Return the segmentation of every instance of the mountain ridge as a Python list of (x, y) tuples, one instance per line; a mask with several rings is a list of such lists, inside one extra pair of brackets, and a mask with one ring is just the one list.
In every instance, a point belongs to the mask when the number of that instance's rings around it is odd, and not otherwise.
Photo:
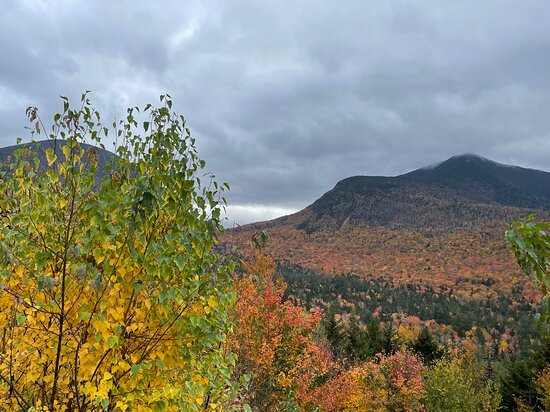
[(487, 224), (492, 221), (511, 221), (535, 211), (550, 211), (550, 172), (502, 164), (477, 155), (467, 154), (452, 157), (435, 165), (421, 168), (396, 176), (353, 176), (340, 180), (334, 187), (304, 209), (294, 214), (263, 223), (269, 226), (294, 222), (297, 228), (311, 233), (325, 227), (333, 229), (344, 224), (375, 225), (414, 229), (437, 227), (469, 227)]

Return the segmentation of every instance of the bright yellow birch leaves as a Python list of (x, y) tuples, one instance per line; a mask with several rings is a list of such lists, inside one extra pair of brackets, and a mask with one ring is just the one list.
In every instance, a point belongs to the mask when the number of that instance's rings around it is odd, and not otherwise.
[[(0, 186), (0, 410), (89, 410), (228, 410), (235, 390), (229, 380), (235, 357), (223, 352), (223, 342), (230, 327), (226, 311), (235, 298), (229, 289), (232, 264), (214, 251), (217, 235), (221, 230), (220, 211), (225, 205), (222, 193), (226, 185), (220, 185), (210, 176), (203, 177), (204, 162), (199, 159), (184, 118), (173, 113), (169, 97), (161, 96), (161, 108), (129, 109), (125, 120), (111, 129), (120, 145), (113, 156), (84, 142), (100, 145), (100, 135), (105, 137), (109, 131), (100, 124), (100, 117), (83, 94), (81, 108), (73, 111), (63, 97), (64, 112), (54, 117), (54, 125), (47, 141), (22, 147), (2, 173)], [(31, 122), (39, 122), (35, 108), (28, 112)], [(139, 125), (136, 117), (147, 120)]]

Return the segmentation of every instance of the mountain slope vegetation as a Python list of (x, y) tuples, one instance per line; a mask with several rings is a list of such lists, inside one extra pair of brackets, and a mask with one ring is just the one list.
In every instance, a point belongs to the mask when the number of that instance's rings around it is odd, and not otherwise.
[[(468, 328), (476, 326), (472, 319), (466, 323), (452, 316), (442, 319), (437, 307), (441, 297), (480, 308), (481, 313), (495, 313), (495, 305), (499, 306), (497, 320), (488, 328), (493, 338), (509, 340), (509, 333), (504, 331), (507, 317), (515, 323), (532, 315), (540, 301), (540, 294), (521, 272), (504, 239), (504, 233), (511, 223), (535, 212), (546, 218), (550, 209), (550, 173), (497, 163), (475, 155), (454, 156), (436, 165), (422, 168), (396, 177), (356, 176), (339, 181), (335, 187), (302, 211), (270, 221), (235, 228), (226, 234), (225, 243), (243, 245), (259, 230), (266, 230), (270, 237), (266, 250), (279, 262), (281, 273), (289, 283), (288, 297), (304, 301), (308, 305), (335, 308), (341, 313), (354, 313), (366, 319), (378, 306), (383, 308), (384, 317), (390, 318), (392, 314), (418, 316), (422, 322), (435, 321), (450, 325), (462, 334)], [(406, 302), (382, 302), (384, 293), (369, 297), (368, 305), (361, 301), (362, 285), (358, 290), (356, 282), (348, 283), (345, 290), (334, 290), (338, 282), (327, 280), (326, 285), (332, 292), (304, 290), (308, 271), (325, 276), (350, 275), (374, 285), (384, 284), (386, 290), (413, 288), (422, 307), (409, 307)], [(522, 327), (521, 335), (527, 340), (531, 327)], [(346, 294), (355, 298), (346, 300)]]

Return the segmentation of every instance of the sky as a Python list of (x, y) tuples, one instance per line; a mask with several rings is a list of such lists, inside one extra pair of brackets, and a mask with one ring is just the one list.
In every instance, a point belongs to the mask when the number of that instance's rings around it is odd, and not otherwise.
[(27, 140), (25, 107), (36, 106), (46, 123), (62, 107), (58, 95), (65, 95), (76, 100), (84, 90), (92, 90), (91, 99), (105, 118), (122, 118), (127, 107), (158, 101), (159, 94), (168, 93), (174, 98), (174, 107), (185, 116), (209, 171), (230, 184), (228, 226), (263, 220), (298, 211), (332, 188), (341, 179), (354, 175), (396, 175), (464, 153), (475, 153), (496, 161), (550, 171), (550, 2), (545, 0), (425, 1), (332, 0), (120, 1), (68, 1), (21, 0), (4, 2), (0, 22), (0, 146), (12, 145), (18, 135)]

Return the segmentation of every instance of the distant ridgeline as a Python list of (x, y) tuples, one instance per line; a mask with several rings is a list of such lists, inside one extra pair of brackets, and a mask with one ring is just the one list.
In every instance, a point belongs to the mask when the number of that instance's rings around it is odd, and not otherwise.
[[(542, 171), (501, 164), (475, 155), (463, 155), (395, 177), (363, 176), (350, 177), (337, 183), (335, 187), (302, 211), (270, 221), (247, 225), (228, 231), (224, 239), (226, 245), (236, 244), (244, 247), (256, 231), (265, 229), (270, 235), (265, 251), (285, 267), (285, 277), (291, 280), (289, 294), (306, 299), (310, 305), (316, 301), (312, 294), (325, 294), (324, 287), (344, 287), (339, 280), (327, 280), (326, 285), (306, 292), (288, 268), (302, 268), (296, 272), (301, 277), (308, 270), (324, 275), (354, 274), (358, 279), (368, 279), (371, 288), (405, 288), (406, 294), (398, 294), (388, 301), (386, 295), (372, 297), (361, 313), (382, 305), (386, 315), (393, 311), (414, 314), (424, 320), (437, 319), (455, 324), (455, 330), (462, 331), (475, 318), (459, 320), (455, 317), (459, 309), (473, 316), (476, 308), (483, 314), (483, 322), (495, 332), (504, 333), (506, 315), (517, 328), (538, 304), (540, 296), (529, 279), (521, 273), (504, 239), (504, 232), (512, 222), (536, 212), (546, 220), (550, 215), (550, 173)], [(449, 295), (450, 302), (468, 302), (467, 306), (458, 306), (452, 312), (455, 320), (439, 316), (436, 302), (443, 296)], [(430, 294), (427, 304), (433, 311), (416, 309), (406, 302), (412, 295), (419, 299), (420, 294)], [(357, 282), (347, 283), (355, 288)], [(341, 311), (350, 310), (340, 306)], [(509, 305), (509, 311), (502, 308)]]
[(532, 210), (550, 210), (550, 172), (505, 165), (474, 155), (455, 156), (437, 165), (423, 168), (395, 177), (354, 176), (338, 182), (335, 187), (298, 214), (274, 221), (275, 225), (288, 221), (309, 233), (328, 227), (334, 228), (347, 224), (362, 224), (388, 226), (396, 228), (419, 229), (470, 227), (497, 221), (510, 221), (526, 215)]
[[(61, 148), (67, 144), (63, 139), (52, 140), (50, 139), (27, 143), (0, 148), (0, 164), (5, 165), (9, 164), (14, 158), (14, 152), (18, 149), (26, 147), (37, 153), (40, 161), (40, 170), (47, 170), (46, 150), (51, 148), (55, 150), (55, 153), (58, 157), (65, 158)], [(97, 173), (97, 179), (100, 180), (104, 177), (107, 166), (116, 156), (113, 152), (95, 146), (82, 143), (80, 145), (86, 154), (92, 149), (97, 157), (98, 164)]]

